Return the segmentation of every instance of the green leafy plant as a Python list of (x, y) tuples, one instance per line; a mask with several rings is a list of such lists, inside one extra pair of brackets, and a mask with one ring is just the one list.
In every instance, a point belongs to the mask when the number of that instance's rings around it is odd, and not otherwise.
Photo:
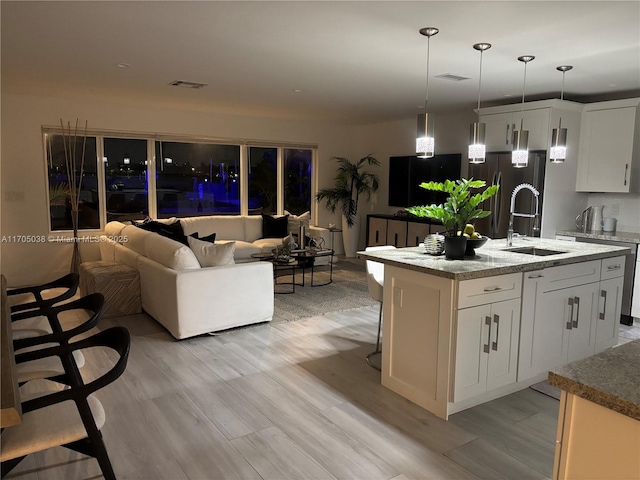
[(432, 191), (444, 192), (450, 194), (444, 204), (408, 207), (406, 210), (415, 216), (432, 218), (441, 221), (445, 228), (447, 236), (453, 236), (462, 235), (466, 225), (473, 220), (487, 217), (492, 213), (481, 208), (482, 203), (497, 193), (499, 189), (499, 185), (493, 185), (478, 193), (472, 193), (471, 189), (479, 189), (486, 186), (486, 182), (482, 180), (476, 180), (472, 178), (453, 181), (449, 180), (442, 182), (423, 182), (419, 187)]
[(369, 154), (354, 163), (348, 159), (343, 157), (332, 157), (331, 160), (336, 160), (339, 165), (334, 187), (320, 189), (316, 195), (316, 201), (326, 200), (326, 207), (333, 213), (339, 205), (343, 215), (346, 217), (348, 227), (354, 226), (357, 216), (359, 196), (365, 195), (369, 199), (372, 193), (378, 190), (379, 180), (377, 175), (364, 170), (364, 166), (379, 166), (380, 162)]

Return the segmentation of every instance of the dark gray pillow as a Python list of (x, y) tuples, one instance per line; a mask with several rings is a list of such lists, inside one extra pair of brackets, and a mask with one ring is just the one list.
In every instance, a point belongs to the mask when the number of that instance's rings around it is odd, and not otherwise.
[(288, 234), (288, 214), (281, 217), (274, 217), (270, 215), (262, 214), (263, 224), (263, 234), (262, 238), (285, 238)]

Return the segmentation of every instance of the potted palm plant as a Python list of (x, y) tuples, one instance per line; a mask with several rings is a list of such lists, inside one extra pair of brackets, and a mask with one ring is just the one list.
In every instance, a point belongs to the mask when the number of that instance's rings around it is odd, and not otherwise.
[(345, 253), (346, 257), (354, 257), (357, 250), (359, 236), (358, 205), (360, 197), (365, 196), (368, 200), (372, 193), (378, 190), (379, 182), (378, 176), (364, 169), (367, 166), (379, 166), (380, 162), (369, 154), (354, 163), (345, 157), (334, 157), (330, 159), (338, 162), (338, 172), (335, 178), (335, 186), (320, 189), (315, 196), (318, 202), (325, 200), (327, 208), (333, 213), (339, 205), (342, 215), (342, 225)]
[(486, 182), (482, 180), (476, 180), (472, 178), (453, 181), (449, 180), (442, 182), (423, 182), (420, 187), (431, 191), (444, 192), (449, 194), (445, 202), (441, 204), (409, 207), (405, 210), (418, 217), (427, 217), (439, 220), (445, 226), (445, 254), (447, 258), (462, 259), (466, 248), (465, 228), (472, 220), (488, 217), (492, 212), (481, 209), (481, 204), (498, 192), (499, 186), (495, 185), (490, 186), (478, 193), (472, 193), (472, 189), (479, 189), (486, 186)]

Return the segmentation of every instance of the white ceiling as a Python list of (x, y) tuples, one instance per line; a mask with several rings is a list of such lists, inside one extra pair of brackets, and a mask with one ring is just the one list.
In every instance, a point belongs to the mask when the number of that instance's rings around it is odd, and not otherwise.
[[(356, 1), (352, 2), (212, 1), (155, 1), (1, 2), (2, 91), (49, 94), (118, 97), (125, 101), (164, 104), (205, 110), (362, 124), (405, 118), (415, 115), (424, 102), (426, 77), (426, 38), (417, 32), (424, 26), (437, 26), (441, 32), (431, 40), (429, 111), (459, 111), (476, 107), (480, 54), (471, 47), (479, 41), (494, 44), (483, 56), (483, 105), (521, 102), (524, 66), (516, 57), (527, 54), (537, 56), (527, 67), (526, 98), (559, 98), (562, 76), (555, 66), (571, 63), (575, 68), (566, 74), (565, 99), (638, 95), (640, 91), (640, 1), (581, 1), (571, 1)], [(192, 90), (168, 86), (175, 79), (209, 84), (204, 89)], [(447, 73), (471, 77), (462, 83), (443, 80), (434, 76)], [(130, 68), (118, 68), (119, 63), (129, 64)]]

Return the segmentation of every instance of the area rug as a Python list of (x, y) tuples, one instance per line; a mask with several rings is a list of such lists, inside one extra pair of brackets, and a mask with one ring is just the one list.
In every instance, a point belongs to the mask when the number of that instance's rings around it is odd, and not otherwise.
[[(309, 285), (310, 277), (307, 273), (305, 286), (296, 285), (294, 294), (275, 294), (275, 309), (272, 323), (289, 322), (333, 312), (369, 306), (379, 304), (369, 294), (366, 279), (366, 271), (364, 261), (352, 259), (341, 259), (333, 266), (333, 282), (329, 285), (312, 287)], [(320, 283), (325, 281), (328, 277), (328, 267), (319, 267), (315, 274), (315, 281)], [(300, 282), (301, 274), (297, 273), (297, 281)]]
[(544, 394), (557, 400), (560, 400), (560, 389), (556, 387), (552, 386), (546, 381), (544, 381), (531, 385), (529, 388)]

